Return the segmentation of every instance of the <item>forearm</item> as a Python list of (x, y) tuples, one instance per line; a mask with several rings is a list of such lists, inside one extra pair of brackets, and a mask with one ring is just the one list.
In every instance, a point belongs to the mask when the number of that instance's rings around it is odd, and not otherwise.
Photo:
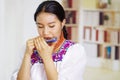
[(44, 61), (44, 65), (47, 77), (48, 80), (58, 80), (58, 75), (57, 70), (52, 59), (53, 58), (48, 58), (44, 60), (42, 61)]
[(18, 73), (17, 80), (30, 80), (30, 56), (25, 54), (23, 59), (22, 64)]

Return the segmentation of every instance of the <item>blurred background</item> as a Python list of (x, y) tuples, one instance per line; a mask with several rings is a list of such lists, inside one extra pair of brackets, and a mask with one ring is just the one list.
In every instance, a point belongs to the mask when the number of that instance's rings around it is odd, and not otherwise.
[[(119, 34), (120, 28), (120, 10), (119, 12), (120, 4), (120, 0), (56, 0), (58, 1), (62, 4), (65, 10), (66, 14), (66, 21), (67, 19), (66, 26), (68, 31), (70, 35), (67, 37), (72, 40), (81, 43), (85, 48), (87, 56), (88, 62), (83, 76), (85, 80), (120, 80), (120, 75), (119, 77), (120, 71), (120, 44), (119, 46), (120, 40), (120, 32)], [(20, 60), (21, 59), (24, 52), (26, 41), (27, 40), (34, 37), (38, 35), (37, 33), (36, 26), (34, 20), (34, 13), (36, 9), (41, 2), (46, 0), (0, 0), (0, 80), (10, 80), (10, 78), (15, 70), (18, 68)], [(117, 31), (117, 37), (113, 37), (116, 35), (116, 33), (114, 34), (112, 33)], [(111, 36), (111, 38), (109, 37), (107, 36)]]
[(38, 5), (38, 4), (42, 2), (42, 0), (0, 0), (0, 64), (0, 80), (10, 80), (10, 78), (12, 74), (19, 65), (18, 65), (20, 57), (21, 57), (20, 55), (24, 53), (25, 44), (26, 40), (33, 37), (33, 36), (37, 36), (36, 26), (33, 17), (34, 13)]

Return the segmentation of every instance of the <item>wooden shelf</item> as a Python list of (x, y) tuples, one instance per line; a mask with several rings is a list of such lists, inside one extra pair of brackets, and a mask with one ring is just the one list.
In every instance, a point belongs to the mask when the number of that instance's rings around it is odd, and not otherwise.
[(93, 12), (97, 11), (102, 12), (100, 11), (105, 12), (115, 12), (120, 13), (120, 10), (110, 9), (88, 9), (86, 8), (82, 10), (87, 11), (93, 11)]
[(84, 40), (82, 41), (86, 43), (97, 44), (103, 44), (103, 42), (94, 41), (88, 40)]
[(93, 27), (94, 29), (103, 30), (116, 31), (120, 31), (120, 27), (110, 27), (101, 26), (97, 27)]
[(65, 26), (69, 26), (67, 27), (72, 26), (75, 27), (73, 26), (78, 26), (78, 24), (65, 24)]
[(120, 46), (120, 44), (112, 43), (104, 43), (101, 45), (106, 46)]
[(120, 46), (120, 44), (114, 43), (108, 43), (96, 41), (86, 40), (84, 40), (85, 43), (98, 44), (105, 46)]

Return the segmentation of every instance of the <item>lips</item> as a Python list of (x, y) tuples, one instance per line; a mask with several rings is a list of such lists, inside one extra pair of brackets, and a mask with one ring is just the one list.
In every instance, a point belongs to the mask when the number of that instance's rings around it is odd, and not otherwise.
[(47, 37), (43, 39), (48, 40), (53, 39), (51, 37)]

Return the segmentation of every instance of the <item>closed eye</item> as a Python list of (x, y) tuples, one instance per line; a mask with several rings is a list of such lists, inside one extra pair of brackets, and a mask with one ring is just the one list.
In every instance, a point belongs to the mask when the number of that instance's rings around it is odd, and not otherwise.
[(53, 26), (49, 26), (50, 28), (54, 28), (55, 26), (54, 24)]
[(38, 26), (38, 28), (45, 28), (42, 26)]

